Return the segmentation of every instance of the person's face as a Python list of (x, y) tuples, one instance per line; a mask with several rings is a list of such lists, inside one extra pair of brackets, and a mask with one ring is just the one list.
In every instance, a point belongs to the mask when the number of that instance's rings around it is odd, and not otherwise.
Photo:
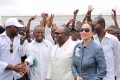
[(113, 34), (114, 30), (114, 28), (106, 28), (106, 30), (109, 34)]
[(65, 36), (65, 32), (64, 32), (63, 28), (57, 28), (55, 31), (55, 39), (54, 39), (56, 42), (61, 44), (63, 41)]
[(44, 28), (38, 27), (34, 30), (33, 34), (34, 36), (34, 37), (37, 42), (41, 42), (43, 40), (44, 36)]
[(80, 30), (80, 33), (81, 37), (83, 40), (87, 40), (91, 39), (94, 34), (94, 32), (92, 32), (91, 26), (89, 24), (85, 23), (86, 24), (83, 24)]
[(19, 31), (19, 28), (15, 26), (11, 25), (11, 26), (6, 27), (6, 31), (7, 29), (9, 31), (11, 36), (17, 36)]
[(95, 32), (97, 33), (101, 32), (102, 28), (102, 26), (98, 23), (98, 19), (94, 19), (93, 22), (93, 23), (95, 26)]
[(70, 32), (71, 38), (72, 36), (72, 40), (76, 41), (78, 38), (78, 36), (77, 31), (73, 30)]
[(25, 27), (21, 27), (23, 28), (19, 28), (19, 34), (21, 35), (25, 35)]
[(114, 31), (113, 34), (115, 36), (119, 39), (120, 42), (120, 32), (118, 31)]

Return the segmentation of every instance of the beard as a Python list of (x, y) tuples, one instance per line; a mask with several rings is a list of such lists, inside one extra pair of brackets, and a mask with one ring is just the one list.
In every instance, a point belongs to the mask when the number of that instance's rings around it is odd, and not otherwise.
[(101, 32), (100, 29), (96, 28), (95, 31), (95, 33), (100, 33)]
[(18, 36), (18, 32), (11, 32), (11, 34), (14, 38), (14, 36)]

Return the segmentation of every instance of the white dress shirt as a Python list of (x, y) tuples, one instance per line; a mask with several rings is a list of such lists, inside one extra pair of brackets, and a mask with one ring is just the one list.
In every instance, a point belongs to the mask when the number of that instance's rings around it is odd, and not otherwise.
[(30, 75), (30, 80), (46, 80), (47, 73), (48, 69), (48, 65), (50, 60), (50, 52), (52, 45), (53, 44), (49, 41), (45, 40), (42, 41), (44, 42), (38, 43), (34, 41), (31, 43), (30, 42), (31, 46), (30, 44), (31, 48), (31, 52), (33, 53), (34, 57), (33, 65), (30, 67), (30, 73), (29, 71)]
[(120, 80), (120, 40), (119, 42), (119, 47), (118, 51), (119, 50), (117, 55), (116, 56), (116, 60), (115, 58), (116, 61), (115, 68), (116, 72), (115, 70), (116, 74), (116, 80)]
[[(14, 39), (13, 43), (11, 41), (7, 35), (6, 34), (6, 30), (4, 33), (0, 34), (0, 80), (13, 80), (14, 77), (14, 80), (15, 80), (21, 77), (22, 76), (18, 73), (14, 71), (10, 70), (5, 70), (8, 64), (10, 64), (15, 65), (21, 63), (21, 56), (25, 56), (23, 55), (27, 54), (25, 55), (30, 56), (25, 60), (28, 62), (31, 64), (32, 64), (32, 58), (33, 58), (29, 51), (26, 49), (22, 47), (25, 47), (25, 45), (21, 46), (20, 43), (20, 36), (15, 36)], [(10, 44), (13, 44), (13, 48), (13, 53), (10, 52)], [(26, 51), (21, 50), (23, 49)], [(26, 52), (28, 53), (25, 53)]]
[(100, 43), (100, 41), (97, 35), (93, 35), (95, 36), (93, 37), (95, 42), (96, 42), (101, 45), (103, 49), (106, 62), (107, 69), (107, 73), (106, 78), (105, 76), (103, 80), (115, 80), (115, 73), (116, 75), (115, 70), (115, 65), (116, 61), (115, 63), (116, 60), (114, 59), (117, 59), (116, 56), (118, 53), (118, 46), (119, 42), (117, 38), (118, 37), (112, 36), (114, 35), (108, 34), (107, 31), (102, 41)]

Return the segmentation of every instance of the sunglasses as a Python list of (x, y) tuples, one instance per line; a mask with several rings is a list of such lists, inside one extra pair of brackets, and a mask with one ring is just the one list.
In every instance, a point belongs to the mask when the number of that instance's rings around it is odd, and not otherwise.
[(13, 53), (13, 44), (10, 44), (10, 53)]
[(92, 31), (88, 28), (82, 28), (78, 31), (81, 32), (85, 31), (83, 32), (88, 32)]
[(56, 35), (62, 34), (66, 32), (55, 32)]

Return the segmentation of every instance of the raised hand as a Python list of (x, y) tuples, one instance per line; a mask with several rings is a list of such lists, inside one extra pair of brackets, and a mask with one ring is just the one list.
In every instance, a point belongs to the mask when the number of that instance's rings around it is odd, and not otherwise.
[(47, 18), (47, 21), (48, 27), (51, 27), (53, 22), (54, 16), (54, 14), (51, 14), (51, 16)]
[(40, 20), (40, 26), (45, 27), (46, 25), (47, 20), (48, 16), (48, 14), (47, 13), (43, 13), (41, 14), (42, 20), (41, 22)]
[(77, 15), (79, 11), (78, 9), (74, 11), (74, 15)]
[(90, 5), (89, 4), (88, 9), (86, 16), (87, 22), (92, 22), (91, 15), (91, 13), (93, 10), (94, 9), (92, 5)]
[(41, 16), (43, 18), (47, 18), (48, 16), (48, 14), (46, 13), (42, 13)]
[(32, 16), (31, 16), (29, 20), (32, 21), (33, 20), (38, 16), (36, 15)]
[(88, 5), (88, 12), (92, 12), (94, 8), (93, 7), (92, 5)]
[(116, 20), (116, 11), (117, 10), (113, 9), (112, 10), (113, 13), (111, 15), (112, 19), (115, 20)]
[(111, 16), (115, 24), (115, 26), (119, 28), (118, 22), (117, 21), (116, 10), (114, 9), (112, 9), (113, 14), (112, 12)]
[(76, 17), (79, 11), (78, 9), (74, 11), (74, 15), (73, 17), (74, 23), (73, 21), (72, 26), (75, 26)]

